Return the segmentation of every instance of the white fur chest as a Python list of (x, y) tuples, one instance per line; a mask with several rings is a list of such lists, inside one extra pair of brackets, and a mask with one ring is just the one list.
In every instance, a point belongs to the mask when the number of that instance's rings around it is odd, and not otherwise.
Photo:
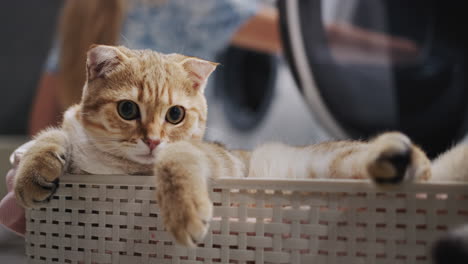
[(104, 153), (97, 148), (89, 138), (80, 123), (76, 118), (76, 111), (78, 111), (78, 107), (72, 107), (64, 114), (64, 123), (63, 128), (69, 137), (70, 147), (70, 160), (71, 160), (68, 172), (80, 174), (84, 173), (95, 174), (125, 174), (132, 173), (132, 170), (121, 160)]

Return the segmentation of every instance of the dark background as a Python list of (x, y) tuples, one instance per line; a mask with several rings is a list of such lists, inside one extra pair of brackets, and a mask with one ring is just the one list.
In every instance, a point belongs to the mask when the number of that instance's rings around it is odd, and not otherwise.
[(2, 1), (0, 9), (0, 81), (1, 89), (0, 98), (2, 99), (0, 105), (0, 134), (27, 134), (27, 121), (32, 104), (32, 100), (41, 74), (43, 65), (46, 59), (53, 37), (57, 15), (62, 2), (59, 0), (48, 0), (44, 1), (30, 0), (17, 0), (13, 1)]

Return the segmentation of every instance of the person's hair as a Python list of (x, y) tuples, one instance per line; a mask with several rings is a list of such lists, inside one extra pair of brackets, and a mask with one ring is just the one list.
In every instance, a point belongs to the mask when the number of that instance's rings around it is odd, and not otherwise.
[(80, 101), (81, 95), (86, 73), (85, 67), (86, 57), (86, 52), (92, 44), (100, 44), (115, 45), (119, 39), (120, 34), (125, 11), (126, 0), (67, 0), (63, 8), (61, 16), (59, 20), (58, 37), (60, 50), (59, 57), (59, 68), (60, 86), (58, 90), (58, 96), (59, 104), (63, 110), (69, 106)]

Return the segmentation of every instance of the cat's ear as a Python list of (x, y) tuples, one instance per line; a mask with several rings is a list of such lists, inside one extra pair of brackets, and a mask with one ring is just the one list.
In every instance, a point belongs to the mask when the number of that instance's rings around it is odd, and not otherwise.
[(102, 45), (92, 45), (89, 50), (87, 54), (87, 64), (88, 82), (97, 78), (102, 78), (111, 72), (128, 57), (120, 51), (117, 47)]
[(188, 73), (189, 78), (193, 81), (193, 88), (199, 90), (203, 91), (206, 84), (207, 79), (216, 68), (218, 64), (213, 62), (191, 57), (190, 57), (182, 61), (182, 66)]

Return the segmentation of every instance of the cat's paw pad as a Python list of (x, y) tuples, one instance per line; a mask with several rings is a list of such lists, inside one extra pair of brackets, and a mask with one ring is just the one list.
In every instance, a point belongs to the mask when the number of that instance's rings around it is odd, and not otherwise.
[(31, 208), (40, 207), (43, 203), (48, 202), (55, 193), (58, 187), (59, 182), (58, 178), (52, 182), (47, 182), (42, 178), (36, 177), (24, 182), (20, 185), (16, 185), (19, 187), (15, 187), (15, 193), (18, 201), (23, 207), (27, 208)]
[(202, 199), (192, 197), (192, 198), (185, 196), (184, 198), (176, 199), (167, 199), (161, 198), (161, 210), (164, 218), (164, 222), (167, 229), (174, 237), (179, 244), (190, 247), (195, 247), (197, 243), (201, 242), (207, 234), (212, 216), (213, 207), (210, 200), (202, 201)]
[(40, 155), (32, 155), (23, 157), (16, 173), (14, 190), (17, 200), (22, 206), (27, 208), (32, 207), (40, 207), (43, 203), (48, 201), (55, 193), (59, 185), (59, 178), (63, 172), (65, 164), (65, 160), (64, 155), (58, 154), (54, 152), (45, 152)]
[(400, 133), (387, 133), (378, 137), (372, 144), (373, 144), (367, 169), (372, 179), (379, 185), (389, 185), (401, 183), (405, 180), (408, 173), (408, 169), (412, 162), (412, 156), (413, 146), (408, 137)]

